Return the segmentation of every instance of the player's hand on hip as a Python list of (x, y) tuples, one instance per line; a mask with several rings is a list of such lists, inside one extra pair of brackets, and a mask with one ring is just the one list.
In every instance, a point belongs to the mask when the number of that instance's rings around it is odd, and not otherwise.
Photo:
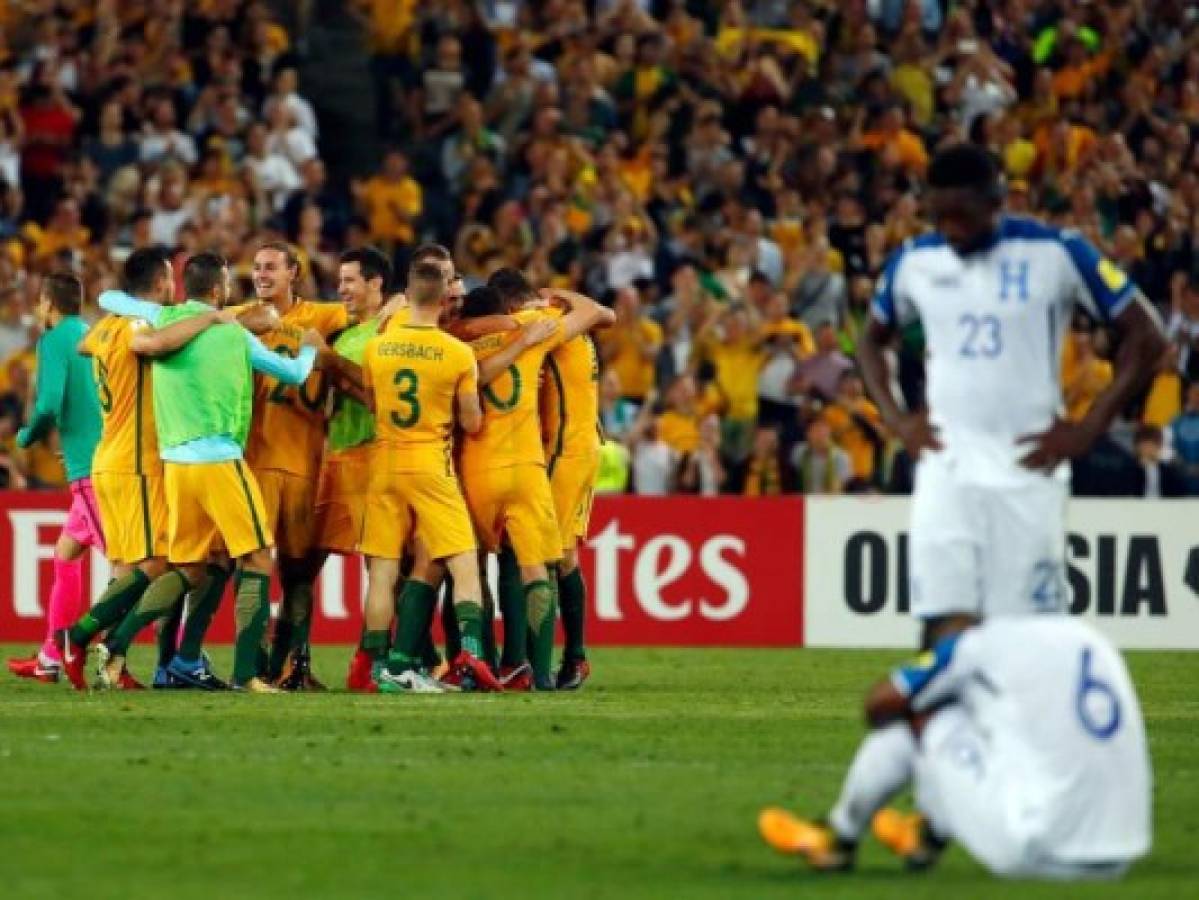
[(944, 448), (938, 437), (937, 429), (929, 420), (927, 412), (923, 411), (903, 416), (896, 425), (895, 430), (909, 457), (913, 462), (917, 461), (924, 450), (939, 451)]
[(1022, 436), (1017, 439), (1017, 445), (1031, 445), (1031, 449), (1020, 460), (1021, 465), (1029, 469), (1047, 471), (1051, 470), (1063, 461), (1080, 456), (1087, 452), (1097, 437), (1087, 428), (1080, 424), (1056, 417), (1047, 431)]

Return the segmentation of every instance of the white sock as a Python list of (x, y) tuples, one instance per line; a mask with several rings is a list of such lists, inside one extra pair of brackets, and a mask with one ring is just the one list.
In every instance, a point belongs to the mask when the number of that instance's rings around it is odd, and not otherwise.
[(916, 750), (915, 741), (907, 722), (897, 722), (870, 733), (859, 746), (845, 779), (839, 799), (830, 812), (828, 823), (843, 840), (856, 841), (869, 825), (875, 813), (911, 781)]

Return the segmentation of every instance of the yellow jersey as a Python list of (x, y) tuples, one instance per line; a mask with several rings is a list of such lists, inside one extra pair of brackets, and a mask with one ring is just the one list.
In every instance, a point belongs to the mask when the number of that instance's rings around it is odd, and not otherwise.
[[(246, 459), (254, 469), (282, 471), (309, 478), (317, 477), (325, 438), (327, 386), (321, 372), (315, 370), (302, 385), (284, 385), (272, 377), (256, 373), (253, 420), (247, 444)], [(326, 338), (348, 326), (348, 313), (344, 305), (299, 300), (281, 318), (281, 325), (260, 337), (269, 350), (292, 357), (298, 355), (304, 331), (310, 327)]]
[(855, 414), (871, 424), (880, 437), (884, 436), (881, 416), (876, 406), (868, 400), (860, 399), (851, 410), (836, 402), (825, 408), (821, 415), (831, 430), (834, 442), (849, 456), (854, 477), (863, 480), (870, 480), (874, 475), (876, 447), (865, 429), (855, 421)]
[(363, 374), (365, 387), (374, 392), (376, 429), (375, 462), (391, 471), (453, 472), (453, 432), (455, 421), (455, 400), (478, 392), (477, 364), (474, 355), (467, 345), (433, 325), (409, 324), (395, 327), (369, 340), (364, 354)]
[[(561, 328), (551, 338), (527, 349), (503, 372), (482, 390), (483, 426), (477, 434), (466, 438), (461, 450), (461, 463), (463, 471), (501, 468), (524, 464), (546, 465), (539, 418), (539, 380), (544, 359), (562, 342)], [(470, 344), (477, 359), (483, 360), (501, 351), (520, 336), (521, 331), (505, 331), (480, 337)], [(522, 326), (546, 317), (560, 318), (561, 311), (551, 308), (519, 311), (512, 317)]]
[(662, 328), (657, 323), (643, 319), (629, 327), (618, 324), (599, 333), (598, 338), (601, 346), (610, 353), (609, 367), (617, 373), (620, 381), (622, 395), (629, 398), (644, 399), (654, 385), (655, 373), (655, 362), (653, 358), (646, 358), (642, 348), (648, 345), (660, 347), (663, 336)]
[(131, 342), (140, 322), (109, 314), (89, 330), (82, 343), (83, 350), (91, 355), (102, 417), (102, 434), (93, 459), (93, 472), (102, 472), (147, 475), (162, 475), (162, 465), (159, 455), (151, 388), (151, 365), (131, 350)]
[(411, 317), (411, 311), (409, 307), (402, 307), (395, 312), (388, 321), (384, 329), (383, 333), (390, 336), (395, 332), (405, 327), (409, 324)]
[(683, 454), (694, 452), (698, 448), (700, 441), (700, 416), (696, 413), (685, 413), (667, 409), (658, 419), (658, 437), (678, 453)]
[(735, 344), (713, 343), (707, 347), (707, 355), (715, 367), (715, 382), (725, 402), (725, 412), (729, 418), (743, 420), (756, 419), (758, 412), (758, 378), (766, 360), (766, 354), (754, 339), (745, 339)]
[[(408, 175), (398, 181), (392, 181), (381, 176), (375, 176), (366, 182), (362, 191), (367, 209), (368, 227), (372, 239), (386, 243), (394, 242), (409, 243), (414, 239), (414, 231), (410, 220), (419, 217), (423, 210), (423, 192), (419, 182)], [(395, 215), (396, 208), (403, 213), (403, 217)]]
[(561, 344), (546, 357), (546, 370), (541, 392), (540, 419), (547, 458), (589, 456), (597, 453), (600, 445), (598, 382), (599, 378), (599, 359), (594, 345), (589, 335), (581, 335)]

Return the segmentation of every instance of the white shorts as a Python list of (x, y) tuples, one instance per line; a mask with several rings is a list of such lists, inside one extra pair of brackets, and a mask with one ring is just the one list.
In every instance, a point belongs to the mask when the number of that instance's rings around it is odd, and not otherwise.
[(922, 734), (915, 764), (915, 804), (927, 816), (934, 832), (943, 838), (956, 840), (981, 864), (998, 876), (1075, 880), (1118, 878), (1128, 869), (1129, 861), (1120, 860), (1091, 864), (1062, 862), (1048, 857), (1038, 849), (1039, 842), (1021, 822), (1022, 793), (1030, 783), (1016, 764), (1007, 764), (961, 707), (949, 706), (933, 715)]
[(912, 614), (921, 620), (958, 613), (983, 617), (1065, 612), (1068, 602), (1065, 574), (1065, 516), (1069, 484), (1047, 477), (1010, 487), (993, 487), (961, 482), (954, 474), (955, 462), (941, 455), (926, 455), (917, 466), (911, 511), (910, 540), (910, 593)]

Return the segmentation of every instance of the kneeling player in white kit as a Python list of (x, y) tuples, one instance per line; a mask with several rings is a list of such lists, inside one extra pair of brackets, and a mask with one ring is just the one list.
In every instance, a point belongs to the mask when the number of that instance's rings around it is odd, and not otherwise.
[[(1151, 835), (1151, 773), (1143, 722), (1135, 691), (1120, 654), (1101, 634), (1082, 622), (1062, 616), (1025, 616), (994, 619), (943, 639), (914, 663), (900, 668), (873, 688), (866, 701), (866, 714), (875, 730), (863, 741), (826, 823), (803, 821), (780, 809), (765, 809), (758, 820), (763, 838), (776, 850), (801, 856), (819, 870), (839, 870), (851, 867), (857, 841), (873, 819), (875, 835), (916, 869), (932, 864), (948, 840), (957, 840), (985, 867), (1000, 876), (1066, 879), (1117, 877), (1149, 850)], [(918, 813), (909, 817), (882, 806), (908, 784), (913, 782)]]
[[(956, 613), (980, 617), (1065, 611), (1065, 506), (1068, 493), (1068, 460), (1085, 453), (1153, 375), (1164, 345), (1157, 317), (1133, 283), (1078, 233), (1002, 213), (1003, 181), (994, 159), (981, 147), (958, 143), (939, 152), (930, 167), (928, 205), (938, 232), (909, 241), (890, 260), (878, 284), (871, 323), (857, 354), (863, 377), (888, 426), (900, 437), (917, 467), (912, 507), (910, 581), (912, 612), (926, 623), (925, 647), (937, 636), (936, 620)], [(1080, 422), (1063, 421), (1060, 379), (1063, 340), (1076, 303), (1115, 328), (1120, 338), (1113, 380)], [(899, 328), (918, 320), (923, 327), (927, 346), (927, 411), (903, 412), (893, 395), (883, 351)]]

